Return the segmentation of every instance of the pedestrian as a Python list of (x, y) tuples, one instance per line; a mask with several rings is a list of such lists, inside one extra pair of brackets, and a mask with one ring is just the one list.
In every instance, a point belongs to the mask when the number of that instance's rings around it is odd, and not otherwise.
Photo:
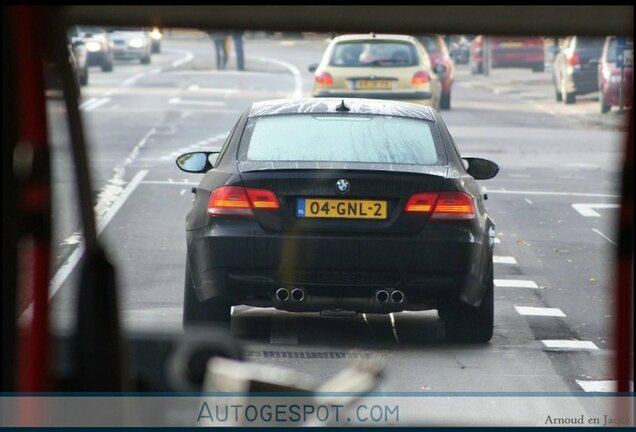
[(216, 65), (218, 70), (225, 70), (228, 59), (228, 53), (226, 45), (226, 40), (228, 36), (228, 33), (223, 31), (209, 31), (208, 33), (212, 40), (214, 41), (216, 57)]
[(237, 66), (237, 70), (241, 71), (245, 70), (244, 60), (243, 39), (243, 31), (234, 31), (231, 33), (236, 55)]

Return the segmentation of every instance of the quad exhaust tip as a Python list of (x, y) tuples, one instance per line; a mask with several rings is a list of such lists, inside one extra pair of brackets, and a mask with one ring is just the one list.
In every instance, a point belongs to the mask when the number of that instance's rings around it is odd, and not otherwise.
[(291, 292), (291, 297), (293, 301), (299, 302), (304, 300), (305, 296), (304, 290), (301, 288), (294, 288)]
[(391, 293), (391, 301), (398, 304), (404, 302), (405, 298), (405, 297), (404, 293), (400, 290), (396, 290)]
[(290, 295), (289, 291), (285, 288), (281, 288), (276, 291), (275, 296), (278, 301), (284, 302), (288, 300), (290, 296)]
[(389, 299), (389, 295), (388, 291), (384, 290), (378, 290), (376, 293), (376, 298), (378, 302), (382, 303), (386, 303)]

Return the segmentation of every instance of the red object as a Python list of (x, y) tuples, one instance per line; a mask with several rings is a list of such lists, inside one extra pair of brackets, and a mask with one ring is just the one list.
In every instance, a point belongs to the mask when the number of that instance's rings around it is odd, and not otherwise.
[(21, 241), (26, 247), (19, 259), (22, 263), (19, 267), (32, 272), (31, 276), (23, 275), (20, 279), (23, 283), (18, 290), (26, 295), (32, 295), (33, 307), (30, 321), (20, 332), (18, 351), (18, 371), (17, 390), (24, 392), (39, 392), (49, 390), (49, 353), (48, 288), (50, 276), (50, 184), (48, 162), (48, 151), (42, 47), (43, 34), (46, 27), (42, 7), (26, 6), (11, 6), (9, 12), (14, 56), (16, 101), (18, 116), (18, 140), (23, 160), (29, 163), (29, 171), (19, 187), (19, 196), (23, 196), (19, 209), (25, 225), (25, 234)]
[[(605, 42), (599, 63), (598, 70), (598, 76), (599, 90), (604, 104), (609, 107), (620, 106), (621, 68), (617, 68), (613, 55), (610, 51), (614, 45), (610, 43), (613, 37), (608, 37)], [(623, 102), (626, 107), (632, 106), (633, 102), (633, 67), (627, 67), (623, 68)]]
[(253, 210), (277, 210), (280, 206), (279, 201), (273, 192), (265, 189), (247, 188), (240, 186), (223, 186), (212, 191), (208, 203), (208, 214), (212, 216), (223, 216), (230, 215), (249, 216), (253, 215)]
[(432, 211), (433, 207), (438, 196), (438, 194), (433, 192), (434, 193), (421, 193), (412, 195), (405, 206), (405, 211), (411, 213), (428, 213)]
[(316, 75), (315, 77), (315, 81), (320, 84), (325, 85), (333, 85), (334, 81), (332, 75), (327, 72), (323, 72), (321, 73)]
[[(545, 57), (543, 37), (518, 37), (492, 36), (491, 43), (492, 67), (526, 67), (530, 68), (539, 66), (544, 64)], [(480, 65), (483, 61), (483, 36), (477, 36), (471, 44), (471, 63)]]
[(428, 84), (430, 81), (430, 76), (428, 72), (426, 71), (417, 71), (413, 76), (411, 81), (413, 85), (421, 85)]
[(431, 213), (431, 219), (440, 220), (472, 220), (475, 216), (475, 211), (472, 197), (462, 192), (442, 192), (438, 193), (430, 192), (425, 193), (420, 193), (412, 195), (405, 206), (405, 212), (412, 213)]

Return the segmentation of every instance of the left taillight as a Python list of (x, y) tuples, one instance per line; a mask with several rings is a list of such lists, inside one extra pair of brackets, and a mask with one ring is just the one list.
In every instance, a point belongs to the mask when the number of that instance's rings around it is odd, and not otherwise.
[(223, 216), (228, 215), (245, 216), (249, 216), (253, 215), (253, 210), (275, 210), (280, 208), (279, 201), (273, 192), (265, 189), (247, 188), (240, 186), (222, 186), (212, 191), (208, 201), (208, 214), (212, 216)]

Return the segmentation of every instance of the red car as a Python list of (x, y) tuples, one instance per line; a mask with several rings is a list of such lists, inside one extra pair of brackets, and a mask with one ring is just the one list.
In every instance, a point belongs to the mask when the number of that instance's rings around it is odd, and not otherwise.
[(443, 65), (446, 71), (437, 73), (439, 79), (442, 85), (442, 93), (440, 101), (440, 108), (444, 110), (450, 109), (451, 105), (451, 89), (454, 77), (455, 66), (443, 37), (435, 34), (416, 36), (425, 48), (434, 68), (438, 65)]
[[(543, 38), (539, 37), (521, 37), (493, 36), (491, 39), (491, 67), (496, 68), (513, 67), (530, 68), (534, 72), (543, 72), (545, 60), (544, 43)], [(476, 36), (471, 44), (470, 57), (471, 72), (473, 75), (483, 73), (483, 50), (484, 36)]]
[[(616, 66), (616, 37), (607, 37), (604, 44), (598, 68), (599, 97), (601, 113), (605, 113), (609, 112), (612, 106), (620, 106), (621, 69)], [(633, 66), (629, 65), (624, 68), (623, 86), (624, 106), (632, 106), (633, 78)]]

